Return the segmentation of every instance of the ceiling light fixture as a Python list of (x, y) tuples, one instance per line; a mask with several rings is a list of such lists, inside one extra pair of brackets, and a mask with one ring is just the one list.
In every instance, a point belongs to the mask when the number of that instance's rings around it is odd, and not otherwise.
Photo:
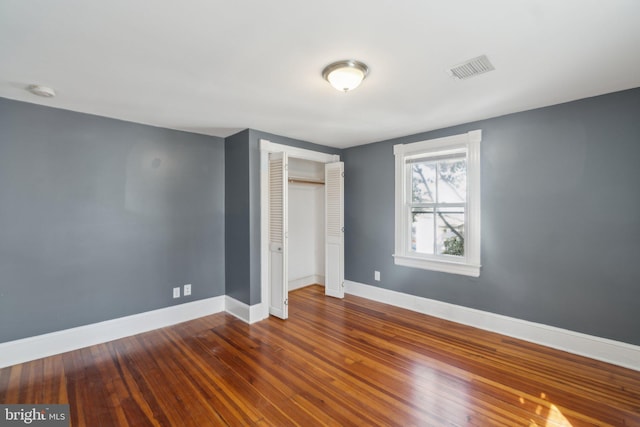
[(30, 85), (27, 89), (32, 93), (38, 96), (49, 98), (55, 97), (56, 93), (54, 89), (46, 86), (38, 85)]
[(325, 67), (322, 73), (323, 78), (329, 82), (334, 88), (340, 91), (347, 92), (358, 87), (368, 74), (369, 70), (368, 65), (356, 60), (343, 60), (332, 63)]

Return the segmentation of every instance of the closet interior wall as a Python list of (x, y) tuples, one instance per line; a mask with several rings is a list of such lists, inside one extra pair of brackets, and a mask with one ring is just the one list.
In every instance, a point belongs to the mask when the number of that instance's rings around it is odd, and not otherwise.
[(319, 284), (324, 285), (324, 273), (325, 265), (324, 254), (325, 188), (323, 184), (324, 178), (324, 164), (303, 159), (289, 158), (288, 174), (289, 178), (288, 191), (289, 195), (288, 204), (288, 235), (289, 253), (288, 265), (289, 291), (313, 284)]

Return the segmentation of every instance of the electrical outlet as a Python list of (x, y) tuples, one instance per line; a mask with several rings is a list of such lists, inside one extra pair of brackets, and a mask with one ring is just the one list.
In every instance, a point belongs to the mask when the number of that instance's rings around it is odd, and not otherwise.
[(374, 280), (376, 281), (380, 281), (380, 272), (378, 271), (374, 271)]
[(191, 294), (191, 284), (185, 284), (184, 287), (184, 293), (183, 291), (184, 296), (192, 295)]
[(179, 298), (180, 296), (180, 287), (174, 287), (173, 290), (173, 298)]

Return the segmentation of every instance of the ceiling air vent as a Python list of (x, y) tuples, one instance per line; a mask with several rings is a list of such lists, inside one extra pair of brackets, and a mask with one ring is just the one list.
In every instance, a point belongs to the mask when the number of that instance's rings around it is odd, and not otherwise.
[(450, 76), (461, 80), (466, 79), (491, 71), (495, 69), (485, 54), (483, 55), (464, 62), (455, 66), (448, 70)]

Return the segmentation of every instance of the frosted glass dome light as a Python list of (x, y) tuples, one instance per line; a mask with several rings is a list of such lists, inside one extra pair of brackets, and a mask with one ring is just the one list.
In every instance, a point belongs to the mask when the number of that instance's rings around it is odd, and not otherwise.
[(323, 78), (329, 82), (335, 89), (345, 92), (352, 90), (359, 86), (366, 77), (369, 70), (366, 64), (355, 60), (344, 60), (330, 64), (323, 70), (322, 74)]

